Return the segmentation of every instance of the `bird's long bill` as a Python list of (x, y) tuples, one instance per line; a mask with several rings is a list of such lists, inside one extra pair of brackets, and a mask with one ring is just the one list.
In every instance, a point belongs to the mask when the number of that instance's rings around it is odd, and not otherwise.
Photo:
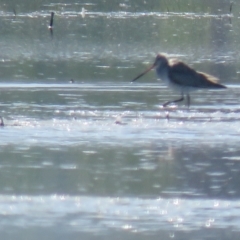
[(155, 67), (154, 63), (152, 66), (147, 69), (142, 73), (133, 79), (131, 82), (134, 82), (135, 81), (144, 75)]

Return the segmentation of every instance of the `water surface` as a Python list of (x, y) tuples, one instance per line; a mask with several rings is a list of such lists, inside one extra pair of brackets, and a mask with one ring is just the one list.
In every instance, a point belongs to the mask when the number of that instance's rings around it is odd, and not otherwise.
[[(240, 94), (238, 81), (240, 57), (237, 51), (239, 43), (239, 4), (235, 2), (230, 13), (230, 2), (224, 1), (187, 1), (171, 2), (147, 1), (100, 2), (92, 0), (84, 3), (57, 1), (18, 1), (2, 2), (0, 14), (0, 46), (1, 50), (0, 61), (1, 113), (5, 126), (0, 128), (0, 228), (4, 239), (39, 239), (44, 237), (54, 239), (123, 239), (180, 239), (239, 239), (239, 169), (239, 136), (240, 132), (239, 117), (240, 106), (238, 101)], [(151, 64), (158, 52), (166, 52), (171, 57), (180, 58), (194, 68), (217, 76), (229, 88), (220, 91), (200, 90), (192, 93), (190, 110), (185, 106), (185, 102), (163, 108), (162, 103), (180, 97), (156, 79), (153, 71), (134, 84), (129, 82)], [(51, 11), (55, 12), (53, 35), (48, 28)]]

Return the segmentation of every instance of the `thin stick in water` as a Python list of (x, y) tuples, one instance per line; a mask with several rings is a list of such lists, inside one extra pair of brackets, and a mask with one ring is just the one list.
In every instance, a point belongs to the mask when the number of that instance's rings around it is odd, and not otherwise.
[(231, 15), (233, 3), (232, 1), (230, 4), (230, 9), (229, 10)]
[(49, 27), (50, 29), (53, 28), (53, 22), (54, 16), (54, 12), (51, 12), (51, 17)]
[(15, 18), (17, 14), (16, 15), (16, 10), (17, 9), (13, 8), (13, 11)]

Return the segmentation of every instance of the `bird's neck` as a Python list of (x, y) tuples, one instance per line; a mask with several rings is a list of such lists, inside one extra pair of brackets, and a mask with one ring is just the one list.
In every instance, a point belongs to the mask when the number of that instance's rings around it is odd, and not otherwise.
[(156, 68), (156, 72), (158, 77), (159, 78), (165, 82), (168, 82), (169, 81), (168, 74), (168, 65), (164, 65), (166, 66), (160, 66)]

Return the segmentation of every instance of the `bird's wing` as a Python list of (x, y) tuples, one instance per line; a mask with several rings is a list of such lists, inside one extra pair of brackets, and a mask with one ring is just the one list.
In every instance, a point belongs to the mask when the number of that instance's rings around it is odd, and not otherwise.
[(220, 84), (218, 84), (218, 78), (215, 77), (211, 75), (204, 73), (195, 71), (195, 70), (184, 63), (175, 60), (175, 61), (170, 62), (169, 78), (171, 79), (173, 83), (187, 87), (206, 88), (215, 87)]

